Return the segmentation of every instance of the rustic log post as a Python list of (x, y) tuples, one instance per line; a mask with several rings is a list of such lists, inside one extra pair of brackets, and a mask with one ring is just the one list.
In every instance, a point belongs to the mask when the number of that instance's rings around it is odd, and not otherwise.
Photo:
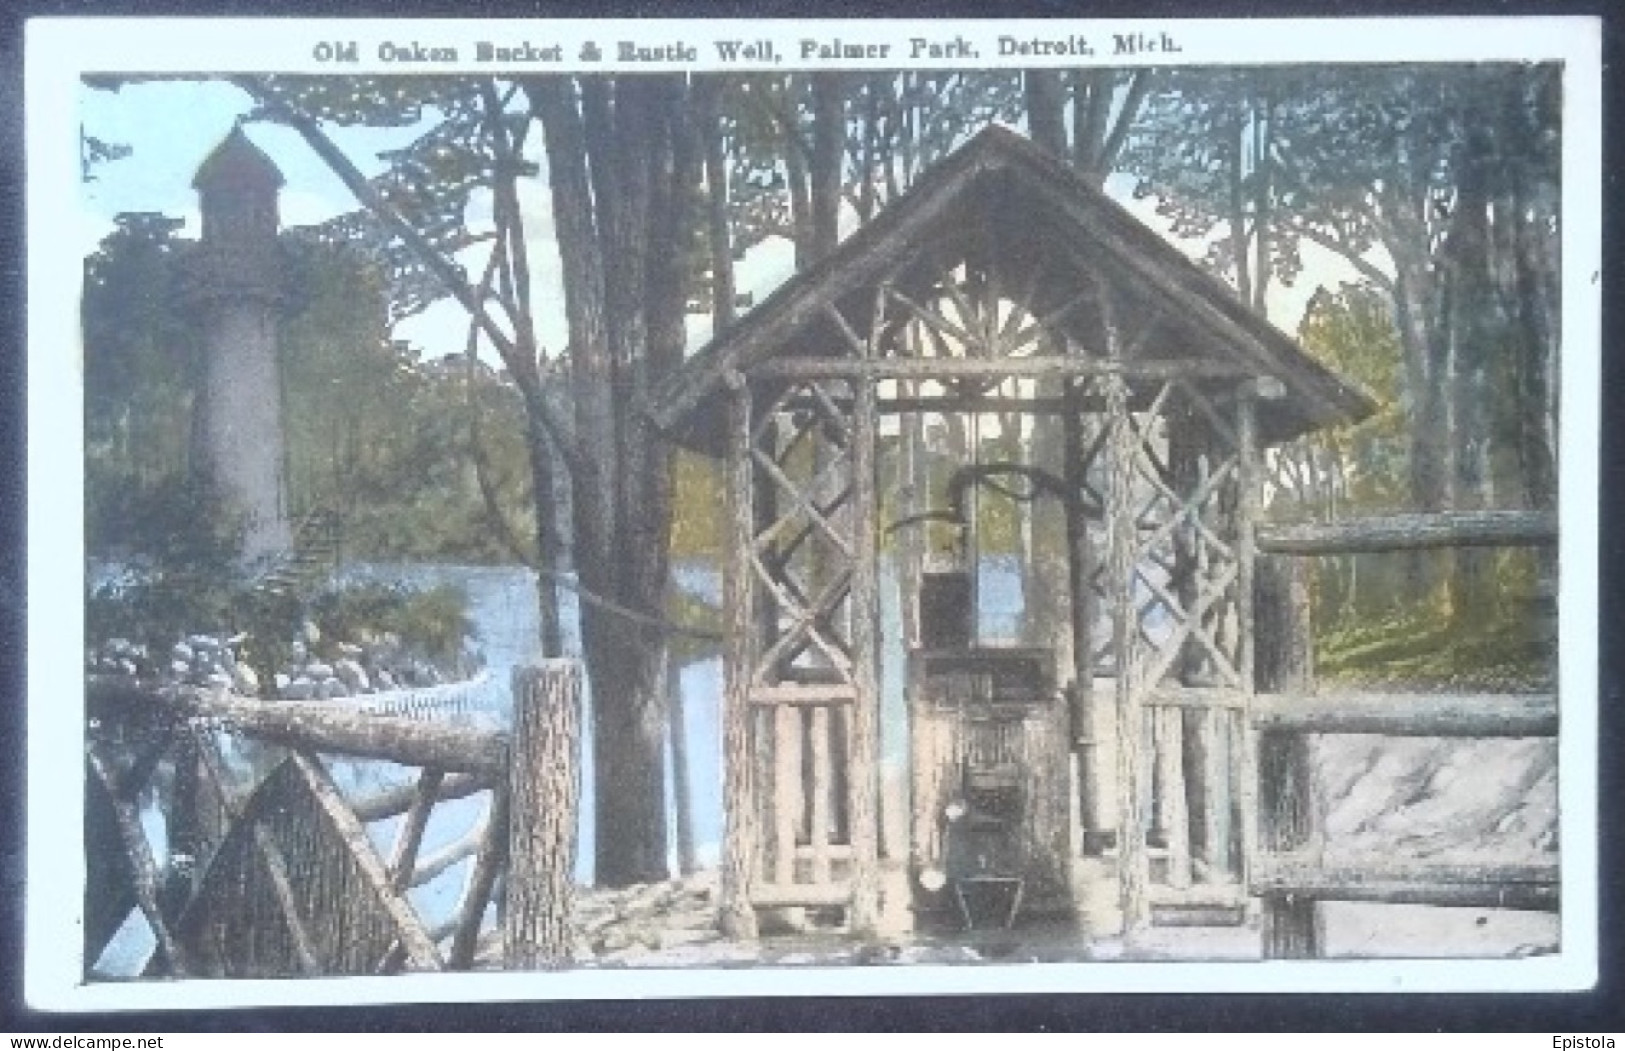
[(726, 488), (729, 528), (725, 569), (725, 679), (723, 712), (724, 836), (719, 922), (724, 934), (733, 939), (755, 939), (758, 922), (750, 899), (756, 875), (759, 840), (756, 791), (756, 759), (752, 744), (752, 713), (748, 694), (757, 620), (753, 605), (754, 589), (751, 577), (752, 544), (755, 535), (751, 457), (751, 412), (749, 388), (741, 374), (729, 373), (730, 404), (726, 475)]
[(774, 710), (773, 752), (774, 846), (771, 862), (771, 882), (784, 887), (795, 882), (795, 858), (799, 828), (804, 810), (803, 789), (803, 721), (799, 707), (779, 704)]
[(573, 939), (571, 924), (580, 779), (579, 775), (581, 670), (575, 661), (554, 660), (532, 667), (516, 667), (513, 673), (513, 732), (510, 746), (507, 901), (503, 938), (504, 967), (517, 970), (557, 967), (570, 963)]
[[(1256, 635), (1255, 680), (1258, 692), (1306, 695), (1314, 689), (1313, 648), (1308, 564), (1301, 558), (1271, 556), (1259, 558), (1256, 569), (1255, 616)], [(1272, 853), (1303, 849), (1318, 842), (1320, 812), (1314, 784), (1309, 737), (1299, 731), (1267, 730), (1259, 735), (1258, 760), (1261, 848)], [(1322, 943), (1318, 903), (1289, 894), (1263, 893), (1261, 924), (1265, 959), (1304, 959), (1317, 957)]]
[(873, 380), (855, 380), (851, 464), (853, 487), (853, 575), (850, 594), (853, 679), (856, 694), (852, 710), (850, 750), (850, 840), (853, 854), (850, 926), (856, 933), (874, 933), (879, 923), (879, 852), (878, 807), (880, 735), (878, 666), (880, 658), (880, 612), (878, 578), (878, 515), (876, 449), (878, 428)]
[(1190, 821), (1184, 769), (1183, 713), (1176, 707), (1154, 707), (1152, 712), (1155, 742), (1156, 823), (1164, 838), (1167, 855), (1167, 883), (1179, 889), (1190, 887), (1192, 879), (1192, 863), (1190, 843)]
[[(1078, 788), (1082, 854), (1093, 855), (1103, 854), (1111, 826), (1105, 791), (1106, 780), (1096, 733), (1095, 700), (1093, 696), (1095, 595), (1092, 583), (1094, 568), (1089, 529), (1082, 502), (1088, 467), (1083, 415), (1083, 393), (1076, 380), (1067, 380), (1065, 389), (1064, 446), (1064, 471), (1068, 498), (1064, 504), (1072, 650), (1071, 684), (1068, 694), (1071, 740), (1078, 757), (1079, 779)], [(1077, 352), (1069, 341), (1068, 352)]]
[(1117, 745), (1118, 856), (1120, 901), (1125, 936), (1147, 928), (1151, 917), (1148, 890), (1149, 876), (1145, 837), (1144, 764), (1146, 745), (1137, 677), (1138, 610), (1134, 592), (1137, 551), (1137, 515), (1133, 497), (1135, 444), (1137, 440), (1129, 416), (1127, 383), (1116, 377), (1105, 380), (1109, 425), (1106, 509), (1109, 531), (1107, 570), (1113, 613), (1114, 686)]
[(1249, 886), (1258, 848), (1258, 772), (1257, 737), (1251, 722), (1252, 697), (1256, 691), (1256, 626), (1254, 612), (1257, 553), (1256, 530), (1262, 512), (1263, 468), (1257, 409), (1259, 398), (1279, 396), (1284, 391), (1279, 381), (1266, 377), (1240, 385), (1236, 407), (1237, 474), (1236, 525), (1236, 588), (1237, 668), (1247, 707), (1233, 719), (1232, 797), (1238, 830), (1239, 867), (1242, 885)]

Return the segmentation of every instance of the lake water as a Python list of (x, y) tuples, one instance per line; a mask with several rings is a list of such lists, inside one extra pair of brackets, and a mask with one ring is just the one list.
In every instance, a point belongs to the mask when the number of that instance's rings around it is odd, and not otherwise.
[[(471, 709), (445, 715), (446, 719), (490, 726), (507, 726), (511, 708), (510, 676), (513, 668), (539, 656), (539, 618), (534, 574), (524, 568), (405, 565), (358, 565), (344, 570), (345, 581), (375, 580), (427, 587), (453, 584), (466, 592), (489, 682)], [(722, 662), (715, 658), (690, 662), (681, 669), (685, 737), (690, 766), (692, 828), (697, 857), (703, 866), (717, 863), (723, 831), (721, 751)], [(900, 598), (893, 573), (882, 569), (882, 717), (883, 763), (894, 772), (902, 771), (908, 748), (903, 684), (904, 654), (900, 629)], [(984, 561), (980, 590), (983, 637), (1012, 637), (1021, 617), (1021, 581), (1015, 560), (990, 558)], [(420, 860), (463, 838), (479, 824), (489, 805), (489, 792), (436, 805), (425, 831)], [(329, 758), (328, 765), (337, 784), (353, 799), (414, 781), (418, 770), (384, 762)], [(105, 951), (95, 970), (110, 976), (138, 973), (153, 948), (153, 936), (137, 910)], [(430, 927), (455, 913), (472, 859), (456, 864), (430, 883), (409, 892), (414, 905)], [(595, 834), (591, 748), (582, 748), (583, 782), (576, 875), (583, 884), (592, 882)], [(713, 566), (690, 564), (674, 568), (677, 587), (713, 603), (720, 602), (721, 573)], [(167, 854), (162, 814), (155, 804), (142, 811), (143, 823), (160, 863)], [(567, 652), (579, 654), (576, 595), (561, 590)], [(387, 859), (403, 819), (397, 818), (368, 825), (370, 838)], [(248, 758), (222, 737), (224, 752), (242, 768)], [(675, 831), (670, 834), (675, 872)], [(667, 762), (668, 799), (671, 772)]]

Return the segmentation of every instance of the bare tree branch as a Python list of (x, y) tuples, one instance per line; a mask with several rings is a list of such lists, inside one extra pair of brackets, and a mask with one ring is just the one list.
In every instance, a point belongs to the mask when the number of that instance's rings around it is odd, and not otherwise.
[(525, 361), (520, 347), (495, 321), (459, 266), (438, 250), (382, 197), (314, 119), (268, 89), (257, 77), (235, 76), (229, 79), (257, 100), (274, 119), (296, 130), (323, 162), (336, 174), (361, 204), (378, 217), (439, 278), (449, 292), (470, 315), (495, 348), (526, 396), (527, 405), (534, 405), (557, 443), (567, 467), (574, 470), (581, 457), (561, 419), (557, 419), (545, 399), (540, 396), (538, 376), (534, 356)]

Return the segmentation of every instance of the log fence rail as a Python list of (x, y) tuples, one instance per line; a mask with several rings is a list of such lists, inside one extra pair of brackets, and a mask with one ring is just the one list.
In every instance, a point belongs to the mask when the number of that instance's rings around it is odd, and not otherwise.
[(1390, 516), (1301, 525), (1258, 524), (1255, 535), (1262, 571), (1254, 601), (1260, 620), (1270, 625), (1272, 651), (1257, 666), (1259, 693), (1253, 700), (1249, 719), (1258, 750), (1259, 848), (1249, 871), (1249, 893), (1262, 900), (1261, 927), (1265, 959), (1316, 958), (1325, 950), (1318, 905), (1324, 902), (1374, 902), (1557, 911), (1561, 903), (1558, 864), (1446, 866), (1402, 863), (1383, 856), (1326, 865), (1318, 859), (1323, 843), (1307, 734), (1373, 734), (1450, 738), (1553, 737), (1559, 729), (1559, 705), (1554, 693), (1490, 694), (1319, 693), (1315, 691), (1306, 560), (1318, 556), (1467, 547), (1554, 547), (1558, 536), (1555, 514), (1526, 511), (1479, 511)]
[[(88, 699), (93, 721), (87, 752), (89, 795), (86, 958), (95, 961), (132, 905), (141, 910), (157, 942), (148, 972), (176, 977), (368, 974), (472, 967), (490, 903), (498, 903), (501, 955), (507, 967), (556, 967), (569, 960), (568, 917), (579, 787), (580, 671), (573, 661), (552, 661), (515, 669), (512, 733), (422, 719), (437, 704), (466, 707), (467, 688), (442, 688), (390, 715), (340, 702), (273, 703), (185, 687), (146, 693), (124, 684), (92, 682)], [(383, 760), (420, 768), (412, 783), (351, 802), (338, 789), (321, 755)], [(217, 730), (287, 748), (287, 754), (258, 785), (240, 784), (220, 750)], [(464, 836), (425, 855), (424, 838), (436, 805), (485, 792), (492, 797), (483, 817)], [(407, 895), (470, 858), (474, 860), (457, 909), (433, 928), (424, 923)], [(139, 802), (168, 758), (174, 779), (165, 817), (171, 864), (160, 865), (140, 821)], [(387, 860), (375, 847), (366, 824), (401, 818)], [(519, 812), (508, 805), (511, 795), (526, 801)], [(520, 877), (498, 882), (505, 869)]]

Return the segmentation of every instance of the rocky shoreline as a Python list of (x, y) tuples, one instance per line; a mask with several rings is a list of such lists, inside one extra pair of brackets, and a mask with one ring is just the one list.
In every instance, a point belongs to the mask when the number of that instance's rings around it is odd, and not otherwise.
[(478, 670), (477, 662), (463, 658), (456, 667), (444, 668), (416, 653), (393, 631), (357, 630), (355, 639), (325, 639), (315, 622), (306, 622), (287, 647), (288, 656), (266, 680), (244, 656), (248, 635), (189, 634), (162, 652), (117, 636), (87, 651), (86, 670), (88, 676), (117, 679), (151, 689), (183, 685), (227, 690), (239, 696), (291, 701), (336, 699), (443, 685), (471, 678)]

